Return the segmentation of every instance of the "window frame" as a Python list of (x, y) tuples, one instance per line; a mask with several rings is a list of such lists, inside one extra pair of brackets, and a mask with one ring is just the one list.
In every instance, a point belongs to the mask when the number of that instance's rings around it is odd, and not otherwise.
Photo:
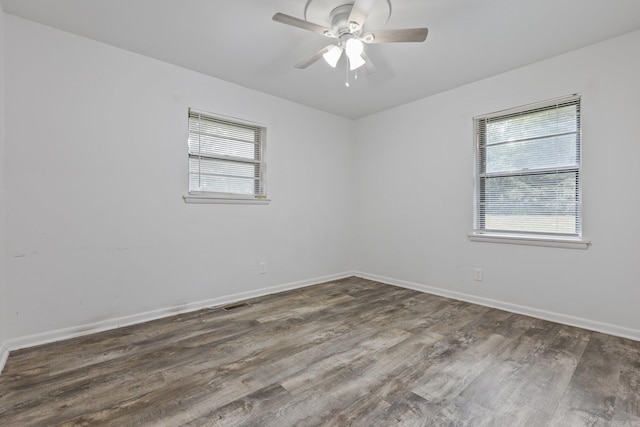
[[(238, 204), (267, 204), (271, 201), (267, 197), (267, 167), (266, 163), (267, 133), (267, 126), (262, 124), (214, 113), (207, 112), (189, 107), (187, 118), (187, 194), (182, 197), (186, 203), (215, 203)], [(192, 153), (190, 145), (190, 141), (192, 133), (190, 122), (194, 116), (200, 116), (211, 121), (232, 126), (236, 125), (240, 128), (251, 129), (255, 132), (259, 132), (257, 147), (259, 151), (259, 159), (254, 159), (239, 157), (218, 153), (208, 156), (204, 156), (200, 153)], [(200, 162), (203, 157), (211, 160), (215, 160), (243, 165), (253, 164), (257, 167), (256, 186), (257, 190), (252, 194), (245, 194), (239, 193), (195, 190), (191, 189), (191, 175), (190, 162), (198, 157)]]
[[(469, 240), (474, 241), (496, 243), (503, 243), (583, 249), (589, 248), (590, 242), (583, 239), (583, 217), (582, 194), (583, 171), (582, 164), (582, 100), (579, 94), (572, 95), (499, 111), (474, 117), (473, 121), (474, 145), (473, 227), (473, 231), (468, 234)], [(481, 123), (491, 120), (507, 118), (511, 116), (524, 115), (538, 111), (550, 110), (561, 105), (575, 103), (578, 109), (577, 114), (578, 125), (577, 134), (577, 166), (565, 167), (541, 167), (529, 169), (523, 168), (507, 172), (493, 173), (486, 173), (486, 163), (484, 168), (481, 163), (485, 155), (486, 144), (482, 147), (483, 141), (480, 129)], [(519, 230), (504, 230), (486, 229), (483, 225), (483, 211), (481, 202), (485, 194), (482, 189), (482, 184), (487, 178), (505, 176), (524, 176), (547, 175), (554, 173), (566, 173), (572, 171), (576, 172), (577, 180), (576, 196), (577, 200), (577, 214), (576, 233), (539, 232)]]

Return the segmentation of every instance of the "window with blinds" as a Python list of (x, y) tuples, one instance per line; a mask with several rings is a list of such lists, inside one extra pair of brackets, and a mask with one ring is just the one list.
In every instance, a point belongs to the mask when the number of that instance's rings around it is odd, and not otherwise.
[(266, 131), (264, 127), (217, 117), (190, 109), (189, 114), (188, 164), (189, 176), (189, 194), (210, 194), (223, 197), (250, 198), (264, 198), (266, 194), (265, 183), (265, 162), (264, 162)]
[(577, 95), (532, 106), (502, 112), (481, 117), (475, 119), (477, 141), (476, 152), (475, 217), (475, 233), (565, 237), (581, 237), (581, 134), (580, 99)]

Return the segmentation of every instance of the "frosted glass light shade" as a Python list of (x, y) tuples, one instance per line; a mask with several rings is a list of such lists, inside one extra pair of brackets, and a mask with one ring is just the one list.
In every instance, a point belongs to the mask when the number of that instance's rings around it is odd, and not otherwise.
[(366, 62), (360, 55), (353, 57), (349, 57), (350, 69), (352, 71), (364, 65)]
[(366, 62), (362, 56), (363, 50), (363, 42), (360, 40), (355, 38), (351, 38), (346, 41), (345, 50), (347, 57), (348, 55), (350, 66), (350, 70), (354, 70), (360, 67), (366, 63)]
[(351, 39), (347, 40), (345, 50), (348, 57), (353, 61), (354, 58), (362, 55), (363, 49), (363, 42), (358, 39), (354, 38), (349, 38)]
[(323, 57), (328, 64), (332, 67), (335, 68), (342, 53), (342, 49), (338, 46), (332, 46), (328, 51), (323, 54)]

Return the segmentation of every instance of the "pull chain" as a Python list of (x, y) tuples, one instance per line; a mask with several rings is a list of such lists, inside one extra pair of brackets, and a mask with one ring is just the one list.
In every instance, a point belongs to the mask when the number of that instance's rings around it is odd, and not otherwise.
[(347, 55), (346, 68), (346, 79), (345, 86), (348, 88), (350, 86), (349, 81), (349, 70), (350, 66), (349, 61), (350, 63), (349, 58)]

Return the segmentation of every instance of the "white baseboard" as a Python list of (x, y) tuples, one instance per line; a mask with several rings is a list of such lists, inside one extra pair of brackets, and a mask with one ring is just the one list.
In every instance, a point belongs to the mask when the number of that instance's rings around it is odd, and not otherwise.
[(3, 370), (7, 360), (9, 354), (9, 350), (5, 343), (0, 343), (0, 374), (1, 374)]
[(640, 330), (591, 320), (519, 305), (449, 290), (382, 276), (361, 272), (354, 272), (355, 276), (387, 284), (406, 288), (463, 301), (507, 311), (554, 322), (629, 339), (636, 341), (640, 341)]
[(77, 337), (140, 323), (207, 308), (221, 306), (256, 297), (309, 286), (353, 276), (354, 272), (346, 272), (338, 274), (318, 277), (311, 279), (244, 292), (160, 309), (101, 321), (62, 329), (54, 330), (8, 340), (0, 347), (0, 374), (10, 351)]

